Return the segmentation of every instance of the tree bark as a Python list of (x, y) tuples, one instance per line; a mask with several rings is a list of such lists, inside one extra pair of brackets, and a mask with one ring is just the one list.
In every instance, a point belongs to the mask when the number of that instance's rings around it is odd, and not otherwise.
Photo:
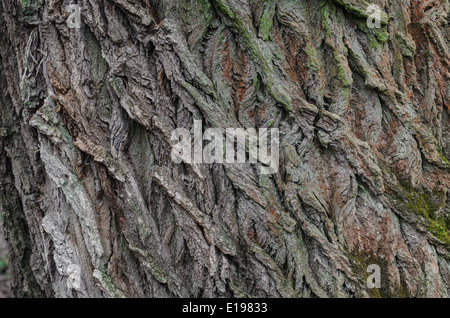
[[(13, 294), (18, 297), (448, 297), (450, 293), (450, 112), (449, 0), (372, 0), (382, 9), (380, 28), (369, 28), (366, 0), (170, 0), (75, 0), (7, 0), (0, 3), (0, 209), (9, 246)], [(192, 129), (194, 120), (201, 120), (204, 128), (278, 128), (280, 132), (280, 164), (277, 174), (262, 175), (255, 164), (176, 164), (171, 158), (171, 132), (177, 128)], [(373, 263), (381, 269), (381, 287), (369, 289), (367, 267)], [(72, 28), (67, 22), (71, 17), (70, 3), (81, 5), (81, 27)]]

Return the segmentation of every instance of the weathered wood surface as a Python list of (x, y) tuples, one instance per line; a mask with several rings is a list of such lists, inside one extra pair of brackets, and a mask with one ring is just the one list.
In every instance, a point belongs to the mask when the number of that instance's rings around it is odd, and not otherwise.
[[(450, 167), (450, 117), (448, 0), (420, 1), (374, 1), (384, 10), (381, 29), (369, 29), (366, 24), (368, 2), (355, 0), (210, 0), (175, 1), (151, 0), (86, 0), (81, 2), (81, 29), (67, 27), (69, 0), (7, 0), (0, 3), (0, 208), (10, 248), (13, 292), (16, 296), (49, 297), (353, 297), (386, 296), (449, 297), (450, 287), (449, 209)], [(191, 129), (194, 119), (203, 120), (203, 127), (276, 127), (280, 129), (280, 169), (276, 175), (260, 175), (254, 165), (227, 165), (175, 164), (171, 159), (171, 131), (182, 126)], [(366, 288), (366, 266), (377, 263), (383, 272), (380, 291)], [(79, 268), (81, 284), (71, 283)]]

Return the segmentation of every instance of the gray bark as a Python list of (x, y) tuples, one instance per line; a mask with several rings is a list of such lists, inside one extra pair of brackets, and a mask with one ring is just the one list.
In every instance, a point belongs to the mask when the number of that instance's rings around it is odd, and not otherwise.
[[(178, 0), (81, 0), (81, 28), (68, 28), (69, 0), (5, 0), (0, 5), (0, 209), (9, 246), (13, 293), (18, 297), (448, 297), (450, 293), (450, 160), (450, 104), (449, 1), (373, 0), (383, 10), (381, 28), (367, 28), (367, 2), (360, 0)], [(280, 129), (280, 166), (277, 174), (261, 175), (254, 164), (175, 164), (171, 159), (171, 131), (183, 127), (192, 130), (194, 120), (203, 120), (203, 128), (275, 127)], [(370, 263), (381, 267), (381, 288), (369, 289), (366, 283)]]

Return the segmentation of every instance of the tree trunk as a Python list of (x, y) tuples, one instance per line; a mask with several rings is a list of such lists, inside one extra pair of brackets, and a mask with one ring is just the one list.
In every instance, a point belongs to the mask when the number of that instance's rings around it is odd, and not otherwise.
[[(372, 0), (381, 7), (379, 28), (370, 24), (374, 20), (364, 0), (77, 0), (7, 0), (0, 3), (0, 209), (9, 246), (13, 294), (20, 297), (450, 297), (450, 161), (450, 56), (449, 1)], [(170, 157), (173, 145), (172, 132), (179, 127), (193, 131), (194, 120), (201, 120), (203, 128), (279, 128), (280, 147), (278, 172), (266, 175), (254, 163), (228, 164), (177, 163)], [(372, 263), (380, 267), (381, 285), (374, 288), (367, 283)], [(77, 5), (81, 6), (81, 24), (77, 25)]]

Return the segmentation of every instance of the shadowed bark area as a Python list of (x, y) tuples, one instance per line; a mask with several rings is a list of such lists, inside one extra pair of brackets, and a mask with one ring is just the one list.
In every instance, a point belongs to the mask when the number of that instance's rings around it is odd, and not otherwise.
[[(10, 0), (0, 3), (0, 211), (8, 243), (14, 296), (49, 297), (450, 297), (450, 287), (450, 101), (449, 0), (372, 0), (382, 9), (380, 29), (367, 27), (368, 2), (360, 0), (83, 0)], [(255, 164), (175, 164), (171, 158), (173, 129), (192, 129), (196, 119), (206, 128), (278, 128), (280, 132), (280, 163), (278, 173), (264, 176)], [(381, 267), (381, 288), (369, 289), (366, 283), (370, 263)], [(70, 3), (81, 4), (81, 28), (69, 28)]]

